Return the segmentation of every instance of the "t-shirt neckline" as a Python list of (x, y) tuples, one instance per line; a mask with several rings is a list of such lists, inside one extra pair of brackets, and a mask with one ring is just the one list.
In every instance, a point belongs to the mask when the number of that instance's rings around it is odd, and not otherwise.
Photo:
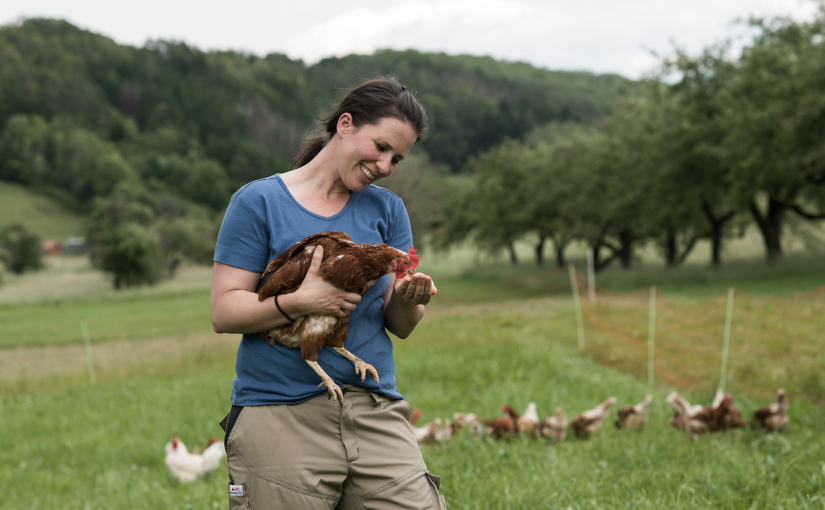
[(285, 193), (297, 207), (307, 214), (319, 219), (330, 221), (334, 220), (342, 216), (348, 209), (357, 197), (359, 192), (352, 192), (350, 197), (342, 209), (334, 215), (330, 216), (324, 216), (313, 212), (307, 209), (299, 203), (291, 193), (286, 185), (283, 181), (280, 174), (275, 174), (276, 180), (280, 185)]

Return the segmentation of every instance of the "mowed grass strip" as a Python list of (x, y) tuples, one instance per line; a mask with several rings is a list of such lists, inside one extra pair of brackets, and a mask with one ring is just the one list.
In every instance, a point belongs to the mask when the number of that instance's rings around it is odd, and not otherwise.
[[(452, 509), (572, 508), (822, 508), (825, 491), (825, 437), (821, 433), (824, 409), (792, 400), (788, 433), (770, 435), (750, 430), (704, 437), (694, 442), (669, 426), (670, 411), (664, 402), (666, 388), (653, 392), (655, 398), (648, 427), (643, 433), (616, 431), (608, 420), (597, 437), (586, 442), (570, 437), (559, 445), (523, 438), (510, 441), (476, 440), (460, 433), (451, 443), (422, 447), (430, 471), (442, 476), (442, 491)], [(194, 355), (145, 376), (64, 390), (0, 399), (0, 471), (5, 489), (1, 508), (224, 508), (227, 476), (222, 469), (195, 484), (181, 485), (170, 476), (163, 462), (163, 446), (175, 432), (192, 448), (221, 433), (216, 422), (228, 411), (233, 357), (227, 354), (219, 366)], [(559, 405), (571, 417), (612, 395), (620, 400), (616, 407), (640, 401), (649, 390), (642, 382), (602, 366), (566, 346), (575, 344), (572, 312), (538, 302), (524, 310), (483, 307), (433, 314), (410, 339), (396, 342), (397, 384), (409, 402), (423, 411), (422, 423), (460, 411), (495, 417), (505, 401), (520, 410), (533, 400), (543, 418)], [(746, 415), (769, 400), (737, 396), (737, 404)], [(688, 397), (699, 402), (711, 399), (709, 394), (693, 394)], [(37, 487), (37, 491), (15, 491), (12, 487)], [(330, 403), (330, 412), (339, 413), (337, 405)], [(199, 373), (197, 366), (212, 368)]]
[[(218, 335), (212, 332), (130, 341), (98, 343), (91, 349), (96, 381), (108, 382), (137, 378), (208, 371), (232, 366), (240, 339), (240, 335)], [(82, 344), (71, 345), (22, 347), (0, 349), (0, 395), (15, 395), (89, 385), (90, 379), (86, 349)]]
[(92, 343), (124, 340), (143, 339), (210, 331), (211, 327), (209, 289), (150, 295), (134, 295), (101, 299), (64, 300), (21, 305), (0, 306), (0, 347), (77, 344), (82, 342), (80, 322), (86, 320)]

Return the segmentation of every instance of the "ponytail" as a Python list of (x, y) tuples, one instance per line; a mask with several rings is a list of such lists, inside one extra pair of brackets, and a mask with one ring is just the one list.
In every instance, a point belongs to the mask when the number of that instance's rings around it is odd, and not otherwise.
[(325, 135), (319, 135), (307, 139), (298, 149), (293, 157), (292, 164), (290, 169), (296, 169), (304, 166), (312, 160), (324, 148), (326, 144), (331, 138), (331, 136)]

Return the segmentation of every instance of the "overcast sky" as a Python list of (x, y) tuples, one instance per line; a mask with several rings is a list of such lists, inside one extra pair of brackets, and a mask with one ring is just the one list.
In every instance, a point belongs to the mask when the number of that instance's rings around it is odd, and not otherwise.
[(0, 0), (0, 24), (12, 23), (23, 17), (61, 17), (83, 28), (109, 36), (120, 43), (141, 46), (149, 39), (177, 39), (204, 49), (231, 49), (263, 55), (274, 51), (313, 63), (326, 56), (371, 52), (379, 48), (408, 49), (491, 56), (558, 70), (586, 70), (599, 73), (612, 72), (636, 79), (656, 64), (651, 52), (670, 53), (674, 43), (694, 53), (709, 44), (733, 37), (742, 40), (744, 29), (733, 21), (753, 15), (789, 15), (798, 19), (811, 19), (817, 9), (811, 0), (557, 0), (422, 0), (376, 1), (372, 0), (320, 1), (239, 0), (229, 1), (195, 0), (147, 0), (124, 2), (113, 0)]

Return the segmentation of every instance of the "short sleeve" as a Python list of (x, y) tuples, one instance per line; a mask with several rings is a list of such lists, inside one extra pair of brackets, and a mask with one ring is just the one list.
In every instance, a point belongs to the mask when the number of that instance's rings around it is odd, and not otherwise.
[(268, 262), (269, 248), (269, 233), (264, 216), (238, 194), (236, 193), (232, 198), (220, 227), (215, 251), (214, 260), (227, 265), (259, 273), (263, 272)]
[(406, 252), (409, 247), (413, 245), (413, 241), (410, 222), (405, 206), (401, 200), (397, 198), (397, 205), (395, 208), (394, 221), (386, 244), (397, 249)]

